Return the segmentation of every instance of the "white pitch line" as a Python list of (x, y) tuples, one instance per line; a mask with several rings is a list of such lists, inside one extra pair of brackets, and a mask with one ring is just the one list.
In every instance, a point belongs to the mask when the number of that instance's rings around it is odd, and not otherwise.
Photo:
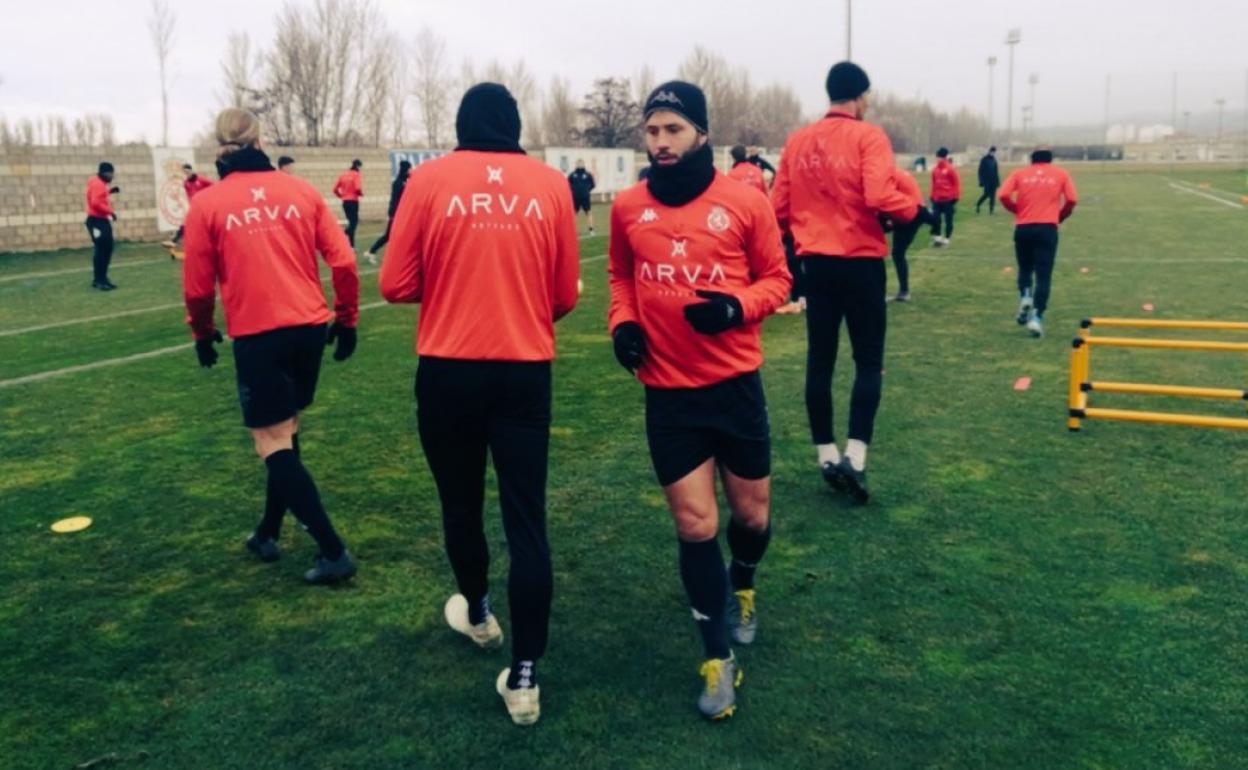
[[(94, 272), (92, 266), (83, 268), (76, 268), (54, 271), (0, 276), (0, 282), (8, 282), (38, 278), (42, 278), (73, 274)], [(115, 263), (110, 265), (110, 269), (157, 263), (171, 261), (166, 259), (150, 259), (146, 260), (138, 260)]]
[[(0, 338), (18, 335), (51, 329), (100, 321), (105, 321), (123, 317), (161, 311), (185, 306), (182, 302), (164, 305), (121, 311), (115, 313), (85, 318), (73, 319), (35, 326), (11, 330), (0, 331)], [(363, 276), (379, 273), (379, 268), (372, 269), (359, 271), (358, 275)], [(333, 280), (329, 278), (321, 281)]]
[(1184, 192), (1202, 197), (1212, 201), (1232, 208), (1241, 210), (1246, 207), (1242, 204), (1233, 202), (1204, 192), (1196, 189), (1191, 189), (1182, 185), (1171, 182), (1170, 186), (1174, 189)]
[[(186, 343), (141, 353), (43, 372), (7, 380), (0, 381), (0, 388), (9, 387), (41, 381), (65, 375), (107, 367), (115, 366), (156, 357), (192, 348), (194, 343)], [(383, 301), (379, 301), (360, 306), (359, 311), (379, 308), (393, 304)], [(586, 262), (604, 259), (607, 255), (601, 255), (581, 261)], [(361, 271), (361, 275), (377, 272), (377, 270)]]

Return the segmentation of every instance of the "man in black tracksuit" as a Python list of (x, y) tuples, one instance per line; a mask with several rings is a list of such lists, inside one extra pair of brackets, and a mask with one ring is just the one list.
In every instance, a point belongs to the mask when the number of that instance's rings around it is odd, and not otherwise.
[(388, 221), (384, 232), (364, 255), (365, 259), (372, 265), (377, 264), (377, 252), (388, 242), (396, 211), (411, 170), (412, 165), (409, 160), (404, 160), (399, 163), (398, 173), (393, 181), (388, 208)]
[(585, 168), (584, 160), (578, 160), (575, 169), (568, 177), (569, 184), (572, 192), (574, 207), (574, 213), (585, 212), (587, 217), (588, 231), (589, 235), (594, 235), (595, 231), (592, 214), (591, 192), (597, 186), (594, 177)]
[(990, 215), (995, 213), (996, 193), (1000, 185), (1000, 179), (998, 165), (995, 155), (996, 147), (992, 146), (980, 161), (978, 169), (978, 180), (983, 192), (976, 204), (976, 213), (980, 212), (981, 205), (987, 200)]

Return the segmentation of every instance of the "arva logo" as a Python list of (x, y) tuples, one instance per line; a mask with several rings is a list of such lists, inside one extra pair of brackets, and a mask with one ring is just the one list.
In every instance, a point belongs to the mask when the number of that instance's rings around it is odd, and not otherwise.
[(663, 283), (675, 284), (682, 279), (690, 286), (696, 286), (700, 280), (708, 284), (722, 283), (726, 281), (726, 275), (720, 263), (713, 263), (709, 270), (702, 264), (691, 265), (687, 264), (657, 263), (643, 262), (640, 267), (640, 279)]
[(458, 194), (452, 195), (447, 208), (446, 217), (466, 216), (491, 215), (500, 214), (510, 217), (514, 216), (523, 209), (519, 216), (525, 219), (534, 218), (540, 221), (545, 219), (540, 203), (536, 198), (530, 197), (522, 204), (519, 194), (506, 195), (499, 193), (472, 193), (466, 200)]
[(292, 220), (299, 220), (303, 218), (296, 206), (292, 203), (286, 205), (284, 209), (282, 205), (243, 208), (242, 212), (227, 214), (225, 228), (228, 232), (236, 227), (253, 224), (259, 224), (265, 221)]

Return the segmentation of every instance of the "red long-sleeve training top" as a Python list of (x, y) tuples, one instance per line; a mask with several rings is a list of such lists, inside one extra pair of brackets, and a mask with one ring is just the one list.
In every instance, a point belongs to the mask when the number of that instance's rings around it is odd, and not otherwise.
[[(220, 285), (229, 336), (237, 338), (286, 327), (324, 323), (335, 317), (346, 326), (355, 326), (358, 318), (359, 281), (354, 251), (319, 192), (304, 180), (277, 171), (233, 172), (212, 187), (198, 193), (184, 223), (185, 257), (183, 268), (184, 296), (193, 337), (200, 340), (212, 335), (216, 285)], [(334, 291), (334, 314), (328, 310), (316, 260), (318, 250), (331, 268)]]
[(108, 219), (113, 215), (114, 211), (111, 205), (110, 196), (110, 184), (101, 179), (97, 174), (88, 179), (85, 194), (85, 211), (88, 217)]
[(393, 221), (390, 240), (379, 278), (380, 292), (389, 303), (422, 303), (417, 329), (416, 350), (422, 356), (467, 360), (549, 361), (555, 357), (554, 322), (571, 311), (578, 300), (579, 246), (568, 183), (558, 171), (524, 154), (462, 150), (413, 168)]
[(999, 198), (1005, 208), (1016, 215), (1016, 225), (1039, 224), (1049, 224), (1056, 225), (1070, 216), (1078, 201), (1076, 188), (1068, 172), (1050, 163), (1034, 163), (1026, 167), (1015, 170), (1007, 179), (999, 193)]
[(947, 158), (941, 158), (931, 171), (931, 201), (936, 202), (946, 202), (959, 200), (961, 195), (961, 181), (959, 172)]
[(769, 194), (763, 171), (755, 165), (747, 161), (743, 161), (735, 164), (727, 175), (736, 181), (744, 183), (757, 189), (765, 195)]
[[(666, 206), (653, 197), (643, 181), (618, 195), (612, 207), (609, 248), (610, 305), (607, 325), (612, 332), (623, 322), (637, 322), (645, 334), (647, 349), (637, 376), (644, 384), (659, 388), (696, 388), (711, 385), (762, 367), (761, 322), (787, 300), (792, 280), (787, 268), (778, 225), (767, 198), (717, 172), (711, 185), (700, 197), (681, 207)], [(713, 336), (695, 331), (684, 316), (684, 306), (705, 301), (694, 294), (698, 289), (733, 294), (741, 303), (745, 323)]]
[(883, 213), (898, 223), (907, 223), (914, 218), (917, 209), (898, 190), (892, 176), (895, 165), (891, 144), (882, 129), (832, 109), (820, 120), (793, 133), (785, 144), (770, 196), (781, 228), (793, 234), (797, 255), (883, 259), (889, 250), (877, 215)]
[(333, 189), (333, 193), (344, 202), (358, 202), (363, 195), (362, 182), (362, 174), (357, 170), (352, 169), (343, 173), (337, 180)]
[(184, 180), (183, 186), (189, 202), (201, 191), (210, 187), (215, 183), (197, 174)]

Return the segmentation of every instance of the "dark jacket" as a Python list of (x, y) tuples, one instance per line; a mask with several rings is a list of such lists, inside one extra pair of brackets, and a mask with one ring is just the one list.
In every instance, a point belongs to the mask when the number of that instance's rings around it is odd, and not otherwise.
[(982, 157), (979, 163), (978, 170), (978, 178), (979, 184), (982, 188), (995, 189), (1000, 187), (1000, 180), (997, 160), (994, 155), (989, 154)]
[(388, 217), (394, 217), (400, 202), (402, 194), (408, 179), (408, 174), (401, 174), (393, 180), (388, 208)]
[(574, 197), (588, 197), (596, 185), (594, 177), (587, 171), (583, 169), (576, 169), (567, 177)]

